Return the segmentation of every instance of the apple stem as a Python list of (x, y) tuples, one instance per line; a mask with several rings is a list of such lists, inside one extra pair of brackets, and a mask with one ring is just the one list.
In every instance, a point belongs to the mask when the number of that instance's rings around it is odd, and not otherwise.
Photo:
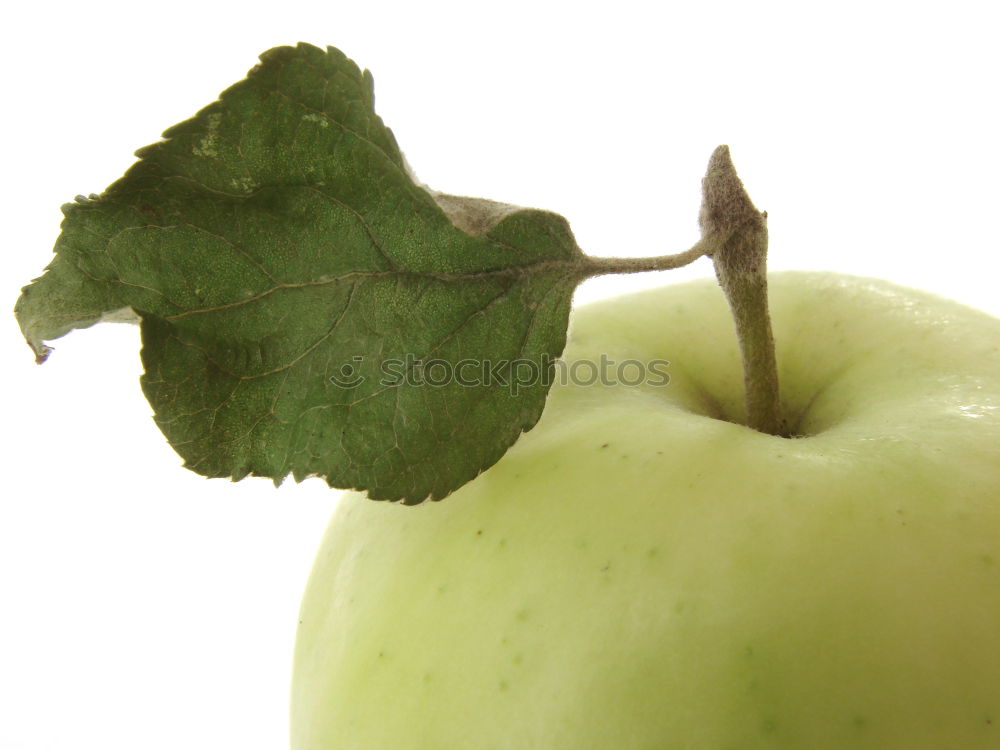
[(768, 242), (767, 213), (757, 211), (736, 172), (727, 146), (721, 144), (712, 154), (703, 183), (703, 199), (699, 220), (703, 241), (712, 249), (706, 253), (713, 261), (718, 282), (726, 296), (733, 315), (743, 363), (747, 420), (748, 426), (763, 433), (785, 435), (785, 426), (781, 410), (775, 350), (768, 307), (766, 261)]
[(767, 214), (755, 208), (735, 170), (727, 145), (721, 145), (713, 151), (703, 183), (703, 198), (699, 220), (702, 236), (694, 246), (680, 253), (644, 258), (629, 258), (585, 256), (577, 271), (581, 279), (604, 274), (636, 273), (680, 268), (704, 256), (712, 258), (718, 280), (726, 296), (733, 315), (743, 363), (747, 425), (760, 432), (780, 436), (788, 436), (781, 409), (775, 350), (768, 307), (766, 264), (768, 243)]

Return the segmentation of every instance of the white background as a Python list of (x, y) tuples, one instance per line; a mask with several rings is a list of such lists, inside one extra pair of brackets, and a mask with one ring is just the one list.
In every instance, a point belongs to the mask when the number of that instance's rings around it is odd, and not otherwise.
[[(556, 210), (570, 219), (583, 250), (596, 255), (649, 255), (685, 249), (696, 240), (700, 180), (709, 153), (727, 142), (756, 204), (770, 213), (771, 268), (829, 268), (931, 289), (1000, 315), (998, 213), (1000, 207), (995, 3), (712, 3), (529, 3), (227, 2), (160, 2), (37, 4), (6, 16), (2, 39), (3, 298), (11, 309), (19, 289), (47, 264), (64, 203), (80, 193), (99, 192), (130, 165), (133, 151), (206, 104), (251, 68), (261, 50), (301, 40), (338, 47), (375, 74), (377, 105), (422, 180), (439, 189)], [(139, 388), (138, 329), (108, 324), (67, 336), (44, 367), (36, 368), (10, 314), (0, 327), (4, 368), (3, 493), (0, 521), (0, 745), (8, 750), (281, 748), (287, 746), (287, 693), (298, 598), (336, 494), (317, 480), (275, 489), (268, 481), (207, 481), (187, 472), (155, 428)], [(577, 300), (712, 272), (705, 260), (675, 273), (586, 283)]]

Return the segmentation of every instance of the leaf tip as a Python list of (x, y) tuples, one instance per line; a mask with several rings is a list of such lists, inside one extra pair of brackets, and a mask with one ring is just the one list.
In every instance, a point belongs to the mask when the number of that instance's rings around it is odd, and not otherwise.
[(52, 348), (40, 342), (33, 342), (29, 341), (28, 343), (35, 355), (35, 360), (36, 364), (41, 365), (46, 361), (53, 350)]

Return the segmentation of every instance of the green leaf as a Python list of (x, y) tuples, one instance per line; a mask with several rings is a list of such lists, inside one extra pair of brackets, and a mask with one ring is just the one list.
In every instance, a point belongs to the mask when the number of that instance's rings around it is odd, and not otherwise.
[[(138, 151), (139, 161), (104, 193), (67, 205), (55, 257), (44, 275), (22, 291), (15, 313), (40, 362), (49, 352), (44, 342), (115, 315), (134, 311), (142, 323), (143, 389), (154, 409), (156, 421), (189, 468), (209, 477), (324, 477), (334, 487), (366, 489), (372, 498), (415, 502), (443, 497), (491, 465), (541, 416), (553, 360), (562, 351), (572, 293), (580, 278), (582, 257), (565, 220), (551, 213), (438, 195), (413, 182), (391, 132), (373, 111), (372, 79), (337, 50), (301, 45), (270, 50), (248, 76), (191, 119), (166, 131), (164, 140)], [(535, 378), (513, 391), (512, 368), (527, 372), (524, 361), (536, 364)], [(442, 382), (448, 367), (462, 378)]]

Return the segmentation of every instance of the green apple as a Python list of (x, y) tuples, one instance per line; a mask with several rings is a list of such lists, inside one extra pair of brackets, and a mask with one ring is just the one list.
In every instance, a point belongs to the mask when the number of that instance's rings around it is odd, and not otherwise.
[(442, 502), (404, 508), (345, 495), (327, 532), (304, 597), (293, 679), (292, 744), (293, 750), (829, 750), (995, 750), (1000, 747), (1000, 320), (948, 301), (877, 281), (827, 274), (772, 274), (771, 302), (785, 416), (797, 437), (789, 440), (744, 427), (741, 367), (729, 311), (714, 280), (666, 287), (583, 307), (574, 313), (565, 361), (669, 359), (670, 384), (556, 384), (541, 420), (500, 462)]

